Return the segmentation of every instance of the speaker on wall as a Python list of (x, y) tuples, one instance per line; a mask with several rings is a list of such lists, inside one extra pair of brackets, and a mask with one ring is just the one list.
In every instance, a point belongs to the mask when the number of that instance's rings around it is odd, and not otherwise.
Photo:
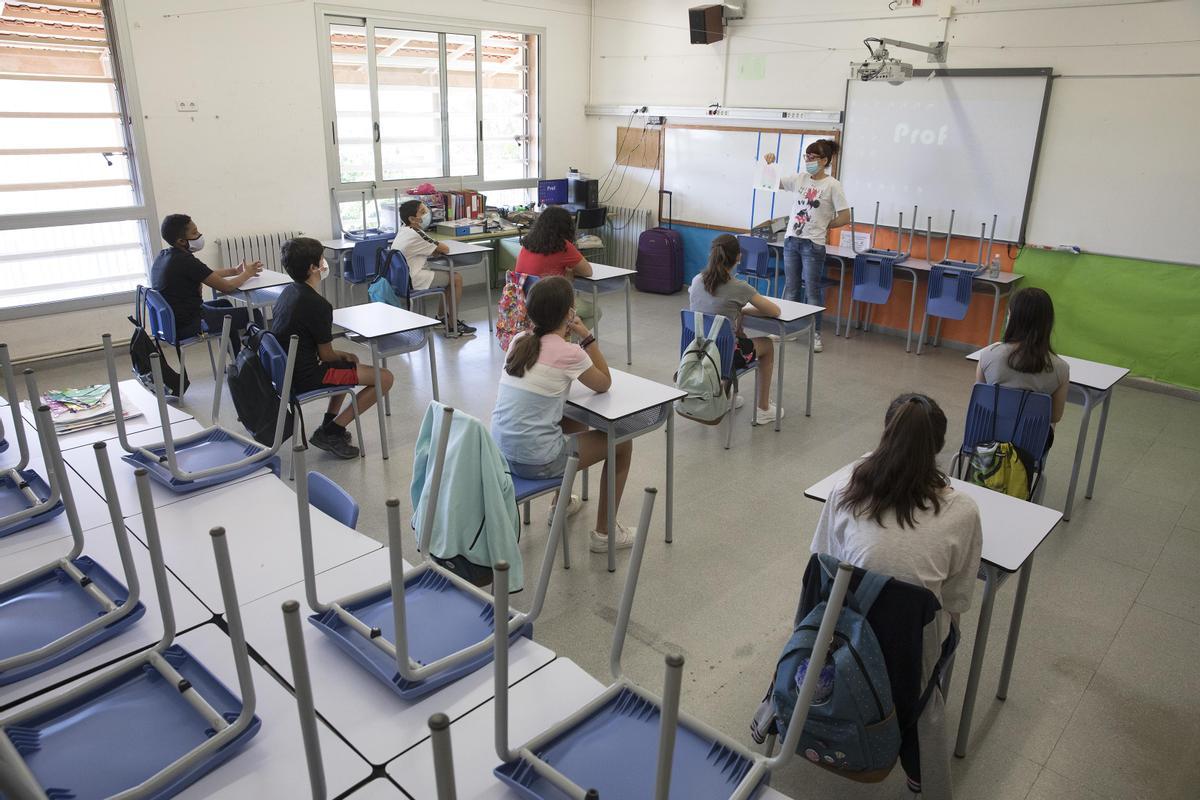
[(723, 40), (723, 6), (719, 4), (709, 4), (689, 8), (689, 19), (690, 41), (694, 44), (711, 44)]

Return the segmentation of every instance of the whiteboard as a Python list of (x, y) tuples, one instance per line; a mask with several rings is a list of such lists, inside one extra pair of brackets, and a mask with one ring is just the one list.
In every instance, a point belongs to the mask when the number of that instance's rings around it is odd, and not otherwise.
[(1023, 230), (1031, 174), (1037, 150), (1049, 75), (992, 76), (940, 76), (927, 78), (919, 77), (898, 85), (852, 80), (848, 82), (841, 175), (847, 198), (855, 210), (855, 222), (872, 222), (876, 201), (880, 203), (880, 224), (895, 225), (900, 212), (904, 212), (906, 226), (910, 225), (913, 206), (918, 206), (918, 228), (924, 228), (930, 215), (934, 231), (945, 232), (951, 210), (955, 210), (954, 233), (978, 236), (980, 223), (987, 222), (990, 231), (992, 216), (997, 214), (996, 240), (1019, 241)]
[[(789, 213), (795, 194), (790, 192), (771, 192), (754, 188), (760, 158), (767, 153), (776, 153), (781, 175), (800, 170), (803, 149), (819, 138), (830, 138), (830, 134), (770, 132), (743, 128), (700, 128), (667, 126), (666, 133), (663, 188), (672, 192), (673, 218), (683, 224), (690, 223), (724, 228), (745, 229)], [(668, 214), (668, 207), (664, 206), (663, 215)]]

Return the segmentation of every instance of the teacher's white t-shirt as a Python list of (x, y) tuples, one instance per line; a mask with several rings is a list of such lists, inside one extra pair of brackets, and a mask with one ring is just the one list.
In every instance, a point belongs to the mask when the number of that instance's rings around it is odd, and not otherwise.
[(797, 196), (791, 211), (786, 236), (807, 239), (821, 246), (826, 244), (828, 227), (838, 212), (848, 207), (842, 184), (830, 175), (818, 180), (804, 173), (781, 177), (780, 185), (783, 190), (795, 192)]

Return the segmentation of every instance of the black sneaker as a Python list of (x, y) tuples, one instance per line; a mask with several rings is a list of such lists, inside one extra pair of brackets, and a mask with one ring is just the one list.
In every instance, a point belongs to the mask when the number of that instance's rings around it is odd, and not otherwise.
[(309, 441), (313, 446), (331, 453), (340, 458), (345, 459), (357, 458), (360, 453), (359, 449), (351, 444), (348, 431), (344, 431), (345, 436), (327, 432), (323, 426), (311, 435)]
[(461, 320), (457, 320), (457, 332), (464, 335), (470, 335), (475, 333), (477, 329), (473, 326), (469, 326)]

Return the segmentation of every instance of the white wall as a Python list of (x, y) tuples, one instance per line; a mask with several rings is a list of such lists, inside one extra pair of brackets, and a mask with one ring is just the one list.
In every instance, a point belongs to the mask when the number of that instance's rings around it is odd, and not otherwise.
[[(546, 166), (548, 174), (564, 174), (568, 165), (580, 161), (587, 129), (582, 111), (586, 100), (589, 28), (586, 0), (541, 0), (515, 5), (484, 0), (461, 0), (440, 4), (423, 0), (297, 1), (263, 0), (113, 0), (129, 18), (126, 71), (135, 77), (145, 128), (149, 167), (158, 214), (185, 212), (195, 218), (210, 242), (227, 235), (297, 229), (323, 239), (332, 233), (318, 51), (323, 42), (314, 9), (320, 4), (349, 14), (442, 15), (455, 20), (545, 28), (542, 76)], [(15, 355), (57, 352), (94, 343), (103, 329), (126, 334), (125, 306), (91, 311), (79, 318), (89, 324), (64, 326), (61, 315), (0, 323), (0, 340), (10, 339)], [(178, 113), (174, 104), (183, 98), (198, 103), (196, 114)], [(218, 257), (212, 244), (203, 253), (211, 265)]]

